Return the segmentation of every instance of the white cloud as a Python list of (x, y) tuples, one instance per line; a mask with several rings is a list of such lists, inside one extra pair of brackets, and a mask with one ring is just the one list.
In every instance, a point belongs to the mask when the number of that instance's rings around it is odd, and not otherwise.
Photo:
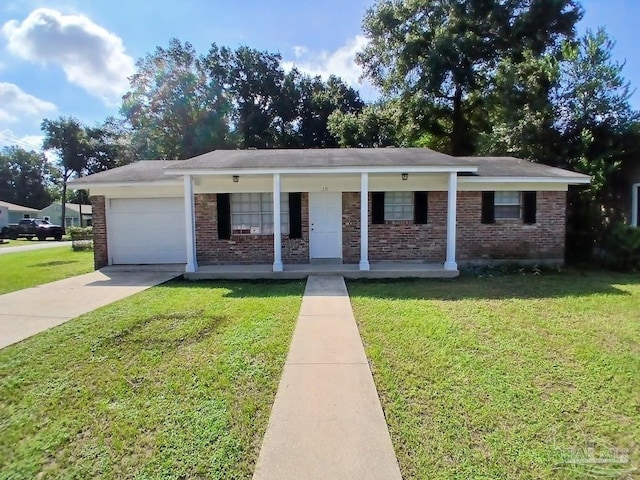
[(61, 67), (65, 73), (68, 81), (79, 86), (109, 105), (117, 105), (121, 96), (128, 88), (128, 77), (134, 73), (134, 61), (126, 52), (121, 38), (101, 27), (84, 15), (64, 15), (56, 10), (41, 8), (34, 10), (24, 21), (11, 20), (2, 27), (2, 31), (8, 42), (8, 50), (17, 57), (44, 65), (52, 64)]
[(12, 83), (0, 82), (0, 124), (5, 123), (13, 123), (26, 119), (24, 117), (40, 119), (45, 115), (55, 111), (57, 107), (53, 103), (40, 99), (23, 91), (20, 87)]
[(297, 46), (293, 47), (295, 61), (283, 61), (283, 66), (287, 71), (294, 67), (303, 72), (314, 76), (318, 75), (325, 79), (332, 75), (336, 75), (351, 86), (365, 90), (365, 97), (367, 93), (374, 94), (373, 88), (369, 82), (359, 80), (362, 75), (362, 68), (355, 61), (356, 54), (367, 44), (367, 38), (361, 35), (357, 35), (333, 52), (326, 51), (314, 52), (303, 46)]

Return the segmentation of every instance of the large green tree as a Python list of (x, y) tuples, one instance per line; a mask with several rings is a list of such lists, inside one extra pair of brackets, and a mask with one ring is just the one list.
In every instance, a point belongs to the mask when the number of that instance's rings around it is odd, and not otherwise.
[(183, 159), (229, 145), (229, 131), (228, 118), (230, 103), (223, 90), (220, 77), (211, 75), (191, 45), (172, 38), (168, 48), (157, 47), (155, 52), (137, 61), (137, 70), (130, 80), (131, 89), (123, 98), (121, 112), (132, 127), (132, 145), (142, 158), (153, 159)]
[[(358, 92), (333, 75), (327, 80), (302, 74), (296, 69), (284, 72), (281, 55), (244, 46), (234, 49), (213, 44), (205, 55), (198, 55), (192, 45), (172, 39), (168, 48), (158, 47), (155, 52), (138, 61), (138, 70), (131, 80), (131, 91), (124, 96), (121, 112), (130, 128), (117, 129), (117, 138), (130, 138), (131, 149), (124, 151), (126, 158), (162, 158), (185, 159), (217, 148), (305, 148), (338, 146), (337, 139), (328, 131), (328, 118), (333, 111), (338, 110), (347, 113), (359, 112), (365, 106)], [(113, 118), (107, 131), (114, 131)]]
[[(340, 143), (329, 127), (331, 115), (337, 113), (344, 115), (355, 115), (361, 112), (365, 105), (357, 91), (347, 85), (339, 78), (332, 76), (325, 82), (319, 77), (310, 77), (305, 75), (297, 74), (296, 88), (299, 101), (297, 106), (296, 129), (298, 138), (297, 145), (306, 148), (319, 148), (338, 147)], [(293, 73), (297, 73), (294, 69)]]
[(634, 127), (640, 118), (637, 111), (633, 110), (629, 102), (632, 92), (629, 82), (624, 79), (622, 72), (624, 65), (612, 59), (612, 50), (615, 44), (603, 28), (595, 32), (589, 30), (576, 44), (566, 44), (564, 51), (564, 61), (561, 66), (561, 78), (554, 99), (557, 114), (556, 123), (567, 149), (567, 165), (592, 177), (591, 190), (595, 192), (602, 191), (611, 177), (624, 161), (634, 161), (639, 149), (630, 150), (626, 137), (634, 134)]
[(45, 119), (42, 123), (41, 128), (45, 135), (43, 148), (54, 153), (57, 158), (55, 164), (59, 173), (59, 180), (61, 188), (62, 222), (64, 227), (66, 216), (67, 190), (68, 181), (73, 177), (77, 177), (97, 172), (118, 166), (125, 161), (117, 158), (119, 151), (113, 137), (104, 125), (92, 128), (84, 125), (77, 119), (72, 117), (61, 117), (55, 120)]
[(568, 243), (571, 251), (589, 255), (593, 246), (601, 241), (605, 233), (614, 222), (624, 220), (619, 209), (621, 188), (627, 188), (622, 168), (640, 161), (640, 118), (629, 102), (632, 92), (630, 85), (623, 77), (623, 64), (614, 60), (611, 53), (615, 44), (602, 28), (595, 32), (589, 30), (576, 44), (566, 44), (564, 51), (564, 59), (560, 67), (561, 76), (552, 99), (556, 114), (556, 125), (564, 148), (563, 153), (564, 164), (572, 169), (592, 176), (589, 188), (569, 191), (569, 196)]
[(344, 112), (336, 109), (330, 116), (328, 124), (330, 132), (337, 140), (340, 147), (375, 147), (398, 146), (403, 142), (398, 119), (391, 103), (380, 103), (365, 107), (361, 112)]
[(28, 151), (18, 147), (5, 147), (0, 152), (0, 199), (8, 202), (40, 209), (50, 204), (53, 199), (49, 189), (53, 173), (49, 164), (43, 154), (33, 151)]
[(370, 41), (358, 57), (367, 76), (388, 95), (398, 95), (404, 98), (402, 104), (407, 107), (405, 115), (435, 135), (446, 131), (448, 152), (454, 155), (475, 154), (477, 129), (473, 127), (472, 120), (484, 107), (482, 92), (493, 82), (497, 66), (504, 59), (520, 62), (528, 51), (538, 57), (574, 34), (574, 26), (583, 13), (575, 0), (380, 0), (366, 14), (363, 24), (364, 33)]

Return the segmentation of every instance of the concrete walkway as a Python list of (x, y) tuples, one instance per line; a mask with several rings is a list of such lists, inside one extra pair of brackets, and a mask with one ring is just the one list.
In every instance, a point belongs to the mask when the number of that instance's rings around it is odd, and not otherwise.
[(153, 268), (123, 269), (116, 267), (108, 267), (102, 270), (6, 294), (0, 296), (0, 349), (63, 323), (71, 319), (169, 280), (182, 273), (174, 267), (166, 268)]
[(253, 478), (257, 480), (318, 479), (346, 479), (389, 480), (402, 479), (374, 382), (354, 318), (345, 284), (342, 276), (309, 276), (299, 317)]
[(41, 242), (35, 241), (30, 242), (26, 240), (23, 240), (24, 244), (21, 244), (16, 246), (4, 247), (0, 248), (0, 255), (4, 254), (27, 251), (44, 249), (67, 246), (71, 246), (72, 242), (70, 241), (59, 241), (49, 240)]

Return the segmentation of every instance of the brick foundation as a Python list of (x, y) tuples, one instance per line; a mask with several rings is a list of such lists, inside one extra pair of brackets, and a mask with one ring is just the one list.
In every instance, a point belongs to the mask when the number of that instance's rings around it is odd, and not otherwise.
[[(196, 257), (199, 265), (233, 264), (273, 264), (273, 254), (274, 248), (273, 235), (234, 235), (228, 240), (218, 240), (217, 209), (217, 194), (196, 194), (194, 198), (196, 242)], [(284, 264), (308, 263), (309, 242), (308, 205), (308, 194), (302, 193), (302, 239), (290, 239), (288, 235), (282, 235), (282, 258)]]
[(92, 207), (93, 243), (94, 247), (94, 266), (96, 270), (108, 265), (108, 255), (107, 236), (106, 221), (105, 198), (104, 196), (91, 196), (90, 200)]

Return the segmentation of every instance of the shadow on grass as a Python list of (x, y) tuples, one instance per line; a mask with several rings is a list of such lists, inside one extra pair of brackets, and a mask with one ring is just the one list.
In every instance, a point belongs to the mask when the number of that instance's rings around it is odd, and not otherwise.
[(125, 328), (111, 332), (106, 336), (99, 339), (93, 344), (91, 349), (94, 354), (102, 349), (132, 352), (137, 352), (141, 350), (157, 350), (167, 353), (182, 347), (201, 342), (215, 333), (229, 323), (229, 318), (225, 316), (207, 316), (205, 312), (197, 308), (188, 312), (176, 312), (150, 316)]
[(28, 267), (41, 267), (58, 266), (76, 263), (80, 262), (77, 260), (70, 260), (62, 261), (64, 260), (59, 260), (57, 261), (52, 261), (29, 265)]
[(253, 280), (200, 280), (196, 281), (184, 280), (181, 276), (162, 284), (155, 288), (183, 288), (196, 290), (207, 289), (222, 289), (226, 290), (222, 297), (233, 298), (242, 298), (253, 297), (266, 298), (279, 297), (302, 296), (306, 284), (306, 280), (265, 280), (261, 281)]
[(461, 277), (449, 280), (421, 279), (386, 280), (351, 280), (346, 283), (352, 297), (368, 297), (384, 299), (418, 299), (452, 301), (467, 300), (539, 299), (552, 298), (586, 297), (594, 295), (611, 295), (628, 296), (632, 294), (622, 289), (616, 285), (640, 285), (640, 277), (627, 274), (619, 274), (608, 272), (586, 272), (569, 271), (558, 273), (547, 273), (540, 275), (504, 274), (493, 276), (471, 277)]

